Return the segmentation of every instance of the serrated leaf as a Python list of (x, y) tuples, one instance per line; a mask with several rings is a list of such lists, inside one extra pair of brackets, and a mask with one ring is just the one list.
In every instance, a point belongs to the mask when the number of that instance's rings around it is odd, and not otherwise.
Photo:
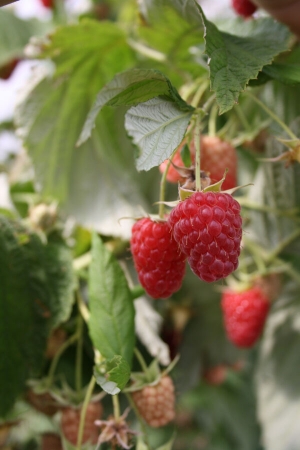
[(0, 415), (5, 414), (13, 405), (16, 398), (22, 391), (29, 376), (37, 376), (44, 362), (44, 354), (48, 336), (52, 327), (66, 319), (70, 311), (72, 285), (70, 273), (71, 272), (69, 256), (65, 255), (64, 251), (53, 244), (45, 246), (35, 234), (30, 233), (25, 229), (1, 216), (0, 219), (0, 276), (1, 280), (0, 299), (0, 344), (1, 348), (0, 369)]
[(128, 106), (137, 105), (157, 96), (164, 95), (169, 98), (178, 102), (180, 106), (182, 101), (176, 90), (166, 76), (159, 71), (147, 69), (133, 69), (116, 75), (111, 82), (106, 85), (98, 94), (95, 102), (89, 114), (77, 144), (80, 145), (90, 137), (91, 131), (94, 126), (96, 118), (99, 113), (104, 106)]
[(166, 8), (171, 8), (177, 11), (179, 15), (187, 21), (187, 22), (195, 24), (202, 27), (201, 15), (199, 11), (198, 4), (193, 0), (139, 0), (139, 6), (142, 13), (148, 19), (156, 15), (163, 15)]
[(271, 64), (275, 56), (288, 49), (290, 33), (286, 27), (270, 18), (259, 19), (244, 25), (243, 36), (236, 36), (219, 30), (212, 22), (208, 21), (203, 13), (203, 20), (205, 28), (206, 53), (210, 59), (209, 63), (211, 83), (211, 89), (216, 92), (216, 98), (219, 108), (221, 114), (231, 109), (238, 100), (239, 94), (243, 91), (250, 80), (255, 79), (264, 66)]
[(134, 329), (134, 308), (130, 290), (128, 286), (126, 278), (120, 266), (114, 256), (106, 248), (98, 236), (94, 233), (92, 241), (92, 260), (89, 272), (89, 296), (90, 318), (88, 325), (90, 334), (93, 344), (99, 351), (104, 358), (111, 359), (116, 355), (120, 355), (131, 365), (132, 358), (135, 340)]
[(128, 363), (125, 359), (118, 355), (110, 360), (105, 361), (100, 367), (95, 367), (94, 371), (94, 375), (98, 383), (102, 388), (104, 390), (111, 395), (118, 394), (126, 385), (130, 377), (130, 368)]
[[(97, 127), (89, 142), (77, 149), (76, 141), (97, 93), (117, 72), (127, 69), (133, 61), (133, 54), (127, 45), (124, 33), (114, 23), (85, 22), (82, 24), (62, 27), (52, 36), (49, 46), (45, 51), (44, 57), (52, 56), (56, 64), (56, 76), (54, 80), (39, 75), (37, 81), (33, 79), (28, 83), (28, 88), (16, 111), (16, 121), (19, 135), (27, 148), (33, 163), (37, 182), (43, 193), (59, 200), (62, 208), (84, 226), (95, 229), (104, 234), (112, 234), (128, 237), (131, 224), (127, 222), (117, 223), (121, 216), (134, 217), (138, 208), (134, 205), (143, 204), (135, 179), (135, 171), (133, 165), (133, 147), (126, 135), (123, 124), (123, 111), (107, 110), (101, 112), (97, 120)], [(77, 38), (77, 33), (83, 39), (80, 44)], [(104, 185), (112, 187), (104, 190)]]
[(170, 156), (175, 149), (181, 143), (193, 113), (193, 108), (182, 110), (173, 102), (157, 97), (135, 107), (130, 108), (125, 117), (125, 127), (129, 135), (133, 138), (133, 142), (140, 147), (141, 153), (136, 162), (137, 170), (149, 170), (153, 167), (157, 166)]

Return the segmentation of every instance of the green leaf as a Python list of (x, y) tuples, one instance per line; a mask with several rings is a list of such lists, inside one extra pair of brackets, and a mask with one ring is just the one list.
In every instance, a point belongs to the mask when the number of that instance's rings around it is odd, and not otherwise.
[(163, 95), (177, 102), (180, 106), (183, 101), (167, 77), (158, 71), (146, 69), (133, 69), (116, 75), (113, 80), (104, 87), (98, 94), (95, 102), (90, 112), (86, 121), (77, 145), (80, 145), (90, 137), (96, 118), (100, 111), (105, 105), (110, 106), (133, 106), (158, 96)]
[(292, 85), (300, 83), (300, 65), (292, 64), (286, 64), (274, 63), (271, 65), (263, 67), (263, 72), (271, 78), (279, 81), (283, 83)]
[(0, 416), (4, 414), (12, 407), (15, 400), (25, 387), (25, 382), (29, 376), (36, 376), (44, 364), (44, 354), (48, 336), (51, 329), (63, 320), (69, 315), (72, 298), (71, 294), (72, 288), (71, 261), (66, 249), (56, 243), (44, 245), (37, 235), (30, 233), (25, 229), (1, 216), (0, 218), (0, 276), (1, 280), (0, 299), (0, 350), (1, 354), (0, 363)]
[(0, 67), (15, 58), (19, 58), (23, 56), (24, 47), (32, 36), (40, 35), (45, 33), (49, 27), (46, 22), (41, 23), (36, 20), (26, 21), (17, 17), (7, 9), (0, 9)]
[(99, 366), (95, 366), (94, 373), (97, 382), (102, 388), (103, 390), (112, 395), (118, 394), (126, 385), (129, 380), (130, 376), (130, 368), (128, 363), (125, 359), (118, 355), (116, 355), (110, 360), (105, 361), (104, 363)]
[(116, 355), (120, 355), (131, 365), (132, 358), (135, 340), (134, 327), (134, 308), (129, 287), (125, 276), (119, 264), (112, 254), (106, 248), (98, 236), (94, 233), (92, 243), (92, 261), (89, 272), (89, 305), (91, 314), (88, 326), (93, 344), (99, 351), (104, 358), (111, 359)]
[(199, 9), (198, 4), (193, 0), (141, 0), (139, 3), (140, 9), (143, 15), (149, 20), (151, 20), (151, 18), (163, 15), (165, 10), (169, 8), (176, 10), (179, 15), (188, 22), (202, 27), (201, 15)]
[(125, 119), (125, 127), (127, 131), (132, 138), (134, 143), (139, 146), (141, 153), (138, 158), (136, 164), (138, 170), (149, 170), (153, 167), (158, 165), (168, 158), (181, 142), (183, 138), (193, 113), (193, 108), (187, 108), (181, 109), (173, 102), (157, 97), (130, 109), (126, 114)]
[(298, 448), (300, 437), (299, 423), (300, 417), (299, 405), (300, 397), (300, 380), (298, 375), (300, 364), (299, 346), (300, 342), (300, 320), (299, 285), (290, 282), (274, 305), (266, 325), (261, 348), (256, 377), (258, 400), (258, 413), (262, 428), (263, 445), (266, 450), (293, 450)]
[[(132, 64), (133, 55), (127, 44), (125, 35), (114, 23), (89, 22), (60, 28), (51, 38), (50, 43), (43, 56), (53, 56), (57, 70), (55, 79), (31, 80), (16, 111), (16, 120), (18, 132), (28, 150), (35, 169), (36, 180), (44, 195), (56, 198), (65, 212), (73, 216), (79, 223), (105, 234), (114, 234), (128, 237), (130, 224), (123, 222), (121, 227), (118, 221), (122, 216), (133, 217), (137, 214), (137, 205), (143, 204), (135, 178), (133, 160), (133, 147), (125, 133), (123, 112), (107, 109), (98, 116), (96, 129), (88, 142), (77, 150), (76, 142), (91, 107), (99, 90), (118, 72), (126, 69)], [(81, 36), (82, 41), (78, 41), (77, 36)]]
[(271, 64), (274, 58), (282, 52), (288, 50), (290, 33), (286, 27), (270, 18), (258, 19), (244, 24), (243, 36), (236, 36), (219, 30), (212, 22), (208, 21), (203, 13), (203, 20), (205, 28), (206, 53), (210, 59), (209, 63), (211, 83), (211, 89), (216, 92), (216, 98), (221, 114), (231, 109), (238, 100), (239, 94), (243, 91), (250, 80), (257, 78), (258, 74), (266, 64)]

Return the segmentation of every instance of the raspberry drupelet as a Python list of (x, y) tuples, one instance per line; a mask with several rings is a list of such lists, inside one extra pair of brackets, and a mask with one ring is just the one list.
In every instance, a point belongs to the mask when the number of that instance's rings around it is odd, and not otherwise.
[(209, 191), (211, 192), (195, 192), (188, 198), (178, 204), (172, 211), (169, 217), (169, 221), (173, 235), (181, 250), (187, 257), (188, 262), (193, 272), (201, 279), (207, 282), (212, 282), (226, 277), (238, 267), (238, 258), (240, 254), (240, 248), (242, 233), (242, 219), (240, 215), (240, 205), (232, 196), (226, 193)]

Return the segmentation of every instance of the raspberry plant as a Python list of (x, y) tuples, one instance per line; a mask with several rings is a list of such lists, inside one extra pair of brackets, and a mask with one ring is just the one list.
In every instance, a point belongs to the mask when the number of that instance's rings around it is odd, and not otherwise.
[(20, 142), (19, 152), (1, 161), (5, 188), (0, 196), (0, 353), (0, 447), (15, 449), (63, 448), (63, 450), (133, 448), (137, 450), (203, 449), (238, 450), (290, 450), (298, 448), (299, 436), (299, 297), (300, 272), (299, 119), (300, 77), (299, 44), (289, 30), (261, 12), (238, 10), (250, 2), (232, 2), (233, 6), (243, 17), (209, 19), (196, 0), (93, 1), (89, 10), (79, 16), (68, 8), (67, 2), (57, 0), (49, 10), (48, 23), (17, 18), (12, 7), (0, 8), (0, 66), (6, 68), (13, 61), (29, 60), (34, 68), (20, 91), (13, 118), (1, 124), (1, 132), (16, 133)]

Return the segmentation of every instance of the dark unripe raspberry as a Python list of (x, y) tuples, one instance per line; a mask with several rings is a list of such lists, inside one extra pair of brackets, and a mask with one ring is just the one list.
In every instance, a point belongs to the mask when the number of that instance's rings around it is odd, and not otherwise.
[(247, 348), (253, 346), (260, 336), (263, 329), (270, 306), (270, 302), (261, 289), (257, 287), (252, 288), (242, 292), (236, 292), (228, 289), (223, 293), (221, 303), (223, 314), (225, 327), (228, 338), (238, 347)]
[(249, 0), (232, 0), (232, 6), (236, 13), (246, 18), (250, 17), (254, 14), (257, 9), (257, 6)]
[(185, 262), (186, 258), (179, 249), (177, 244), (172, 235), (168, 222), (157, 222), (153, 221), (149, 218), (143, 218), (135, 223), (132, 229), (131, 250), (140, 282), (148, 294), (154, 298), (167, 298), (175, 292), (180, 289), (185, 272)]
[(207, 282), (212, 282), (226, 277), (238, 267), (238, 259), (240, 252), (240, 246), (242, 234), (242, 219), (240, 215), (240, 205), (232, 196), (226, 193), (204, 192), (195, 192), (192, 196), (181, 202), (173, 209), (169, 217), (169, 221), (173, 235), (181, 250), (188, 257), (188, 261), (192, 270), (198, 277)]
[(159, 383), (153, 386), (147, 386), (140, 390), (133, 392), (132, 395), (133, 400), (139, 412), (146, 422), (146, 423), (152, 427), (162, 427), (174, 419), (175, 415), (175, 402), (174, 385), (172, 380), (169, 376), (165, 376), (160, 379)]
[[(96, 403), (90, 403), (87, 408), (84, 427), (82, 443), (90, 442), (92, 444), (96, 444), (98, 440), (99, 434), (99, 430), (97, 426), (94, 422), (101, 418), (103, 410), (102, 404), (98, 402)], [(80, 419), (81, 409), (77, 409), (69, 407), (62, 410), (61, 423), (61, 429), (64, 436), (71, 444), (76, 445), (77, 441)]]
[(46, 433), (42, 435), (41, 444), (41, 450), (63, 450), (63, 448), (60, 436), (56, 434), (52, 433)]

